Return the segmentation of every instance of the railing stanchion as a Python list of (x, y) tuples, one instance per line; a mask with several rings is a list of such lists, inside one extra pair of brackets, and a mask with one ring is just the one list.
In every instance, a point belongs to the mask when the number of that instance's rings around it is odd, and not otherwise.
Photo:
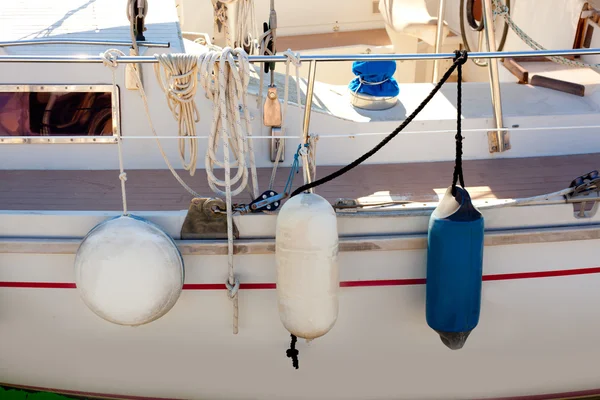
[[(492, 131), (488, 132), (488, 141), (490, 153), (498, 152), (502, 152), (510, 149), (509, 131), (501, 130), (504, 128), (500, 87), (498, 67), (498, 59), (490, 59), (488, 62), (488, 68), (490, 77), (491, 95), (495, 124), (496, 131)], [(496, 43), (491, 0), (483, 0), (484, 18), (484, 27), (487, 46), (489, 52), (496, 52)]]

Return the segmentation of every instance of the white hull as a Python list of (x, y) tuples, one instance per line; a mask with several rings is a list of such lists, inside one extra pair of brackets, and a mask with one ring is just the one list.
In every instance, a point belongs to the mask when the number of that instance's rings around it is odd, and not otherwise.
[[(167, 315), (147, 325), (134, 328), (113, 325), (96, 316), (83, 304), (73, 284), (73, 253), (79, 241), (65, 238), (78, 237), (109, 215), (92, 213), (29, 215), (25, 213), (7, 213), (2, 216), (2, 237), (24, 236), (21, 244), (2, 241), (0, 259), (0, 363), (3, 383), (96, 393), (183, 399), (216, 398), (355, 398), (429, 399), (434, 398), (496, 398), (598, 389), (600, 375), (595, 365), (600, 353), (597, 342), (600, 274), (600, 216), (585, 222), (587, 226), (540, 229), (494, 229), (521, 221), (535, 226), (553, 219), (560, 226), (572, 219), (572, 206), (534, 206), (484, 211), (489, 232), (484, 253), (484, 278), (481, 319), (462, 351), (449, 351), (425, 322), (425, 232), (427, 217), (338, 217), (341, 243), (340, 264), (340, 311), (338, 321), (330, 333), (308, 345), (299, 341), (300, 369), (295, 371), (285, 354), (290, 337), (279, 321), (275, 289), (275, 258), (263, 239), (241, 240), (253, 254), (235, 256), (236, 269), (241, 281), (239, 334), (232, 335), (232, 305), (224, 289), (227, 267), (225, 255), (189, 255), (217, 251), (193, 242), (180, 241), (186, 268), (185, 289), (176, 305)], [(248, 216), (237, 219), (242, 238), (267, 235), (274, 229), (274, 216)], [(372, 242), (383, 246), (381, 250), (360, 251), (343, 242), (374, 229), (382, 233), (387, 225), (391, 234), (386, 239), (371, 237)], [(184, 213), (136, 213), (158, 223), (175, 236)], [(35, 240), (36, 230), (56, 239)], [(363, 239), (363, 249), (374, 249)]]
[[(381, 169), (355, 175), (354, 181), (315, 189), (330, 200), (344, 190), (385, 200), (416, 199), (419, 203), (384, 211), (338, 212), (340, 243), (339, 317), (331, 332), (309, 344), (298, 342), (300, 369), (296, 371), (285, 354), (291, 337), (280, 322), (276, 298), (274, 242), (276, 214), (234, 216), (241, 238), (236, 240), (235, 273), (242, 283), (239, 299), (239, 334), (232, 334), (232, 304), (225, 289), (228, 270), (225, 241), (179, 240), (186, 212), (170, 204), (176, 198), (187, 207), (192, 196), (148, 174), (167, 169), (149, 129), (138, 92), (126, 88), (123, 63), (118, 65), (116, 76), (125, 171), (130, 171), (128, 184), (130, 212), (155, 222), (177, 241), (185, 260), (185, 287), (173, 309), (155, 322), (134, 328), (114, 325), (98, 317), (82, 302), (74, 283), (73, 259), (80, 240), (98, 223), (115, 215), (114, 192), (120, 197), (117, 144), (73, 143), (22, 143), (12, 138), (0, 143), (0, 190), (0, 348), (0, 383), (63, 391), (91, 393), (111, 398), (212, 399), (365, 399), (495, 398), (600, 393), (598, 330), (600, 322), (600, 215), (578, 219), (573, 215), (573, 205), (544, 200), (532, 205), (484, 210), (486, 233), (481, 319), (462, 350), (450, 351), (425, 321), (426, 234), (432, 204), (421, 205), (420, 201), (435, 201), (451, 182), (452, 168), (443, 163), (454, 159), (456, 123), (456, 83), (447, 83), (411, 125), (365, 164), (381, 164)], [(504, 124), (510, 131), (510, 151), (490, 152), (488, 129), (495, 125), (488, 82), (463, 83), (462, 111), (465, 160), (487, 161), (486, 171), (464, 168), (468, 189), (482, 196), (476, 203), (481, 206), (503, 199), (517, 181), (519, 197), (542, 195), (541, 186), (564, 188), (578, 174), (585, 174), (600, 151), (600, 100), (594, 82), (587, 82), (585, 98), (513, 82), (502, 82)], [(401, 123), (431, 91), (433, 84), (402, 84), (397, 107), (381, 112), (361, 111), (350, 106), (345, 85), (316, 84), (309, 133), (320, 135), (317, 147), (317, 179), (333, 166), (347, 164), (375, 145)], [(99, 64), (34, 64), (0, 62), (4, 90), (44, 91), (40, 87), (111, 85), (111, 70)], [(143, 65), (143, 77), (152, 119), (169, 159), (178, 169), (177, 127), (150, 65)], [(147, 40), (171, 40), (170, 50), (152, 49), (146, 54), (198, 50), (198, 46), (181, 39), (175, 7), (151, 4)], [(263, 127), (253, 79), (248, 102), (254, 136), (256, 167), (270, 172), (269, 129)], [(285, 124), (288, 140), (276, 188), (280, 193), (302, 135), (304, 109), (290, 104)], [(197, 124), (199, 167), (196, 177), (183, 176), (197, 191), (211, 126), (212, 103), (199, 88), (195, 98), (201, 117)], [(41, 54), (84, 54), (95, 56), (107, 48), (98, 46), (39, 46)], [(291, 19), (282, 18), (282, 31), (289, 35), (329, 31), (332, 17), (323, 12), (313, 30), (296, 30)], [(111, 21), (105, 8), (103, 26), (97, 37), (128, 34), (127, 19)], [(358, 24), (363, 11), (347, 7), (341, 23)], [(97, 176), (86, 170), (107, 170), (115, 175), (113, 187)], [(383, 22), (369, 14), (360, 29), (382, 27)], [(7, 54), (32, 55), (31, 47), (10, 47)], [(55, 182), (39, 178), (43, 185), (29, 184), (43, 174), (57, 174)], [(541, 156), (565, 156), (554, 165), (548, 165)], [(393, 168), (400, 164), (414, 172), (405, 176)], [(569, 155), (586, 154), (575, 167)], [(402, 194), (389, 188), (402, 178)], [(67, 190), (75, 180), (77, 189), (69, 201)], [(519, 172), (518, 165), (528, 165), (532, 170)], [(260, 190), (267, 188), (268, 178), (260, 181)], [(9, 29), (17, 38), (28, 33)], [(85, 18), (97, 18), (92, 9)], [(513, 161), (518, 167), (502, 169)], [(519, 157), (533, 162), (519, 164)]]

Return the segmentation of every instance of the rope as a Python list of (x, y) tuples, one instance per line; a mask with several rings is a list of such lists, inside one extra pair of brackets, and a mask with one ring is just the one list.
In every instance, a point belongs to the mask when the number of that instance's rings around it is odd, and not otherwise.
[[(161, 90), (167, 95), (167, 102), (172, 115), (178, 122), (178, 137), (183, 138), (179, 142), (179, 152), (184, 169), (189, 171), (191, 176), (195, 174), (198, 152), (195, 123), (199, 122), (199, 113), (195, 101), (198, 79), (198, 57), (190, 54), (163, 54), (155, 56), (159, 62), (153, 66)], [(186, 161), (186, 138), (189, 138), (189, 162)]]
[(284, 189), (284, 193), (290, 193), (295, 175), (296, 175), (299, 169), (299, 157), (303, 151), (305, 151), (309, 144), (303, 144), (305, 145), (300, 144), (295, 155), (294, 156), (294, 160), (292, 164), (290, 172)]
[[(455, 136), (456, 144), (455, 166), (453, 175), (452, 190), (453, 197), (456, 195), (456, 185), (458, 179), (462, 188), (465, 188), (462, 166), (462, 142), (463, 138), (461, 133), (462, 101), (462, 64), (459, 63), (457, 67), (457, 131)], [(467, 51), (461, 51), (463, 52), (456, 51), (455, 62), (460, 58), (466, 61), (468, 57)]]
[[(286, 70), (284, 91), (283, 108), (282, 116), (281, 137), (285, 136), (285, 124), (287, 113), (289, 98), (289, 71), (290, 63), (294, 65), (295, 69), (298, 101), (299, 106), (301, 102), (300, 99), (299, 68), (301, 67), (300, 54), (296, 52), (293, 52), (289, 49), (282, 54), (287, 57), (286, 64)], [(268, 189), (270, 190), (273, 188), (279, 162), (284, 145), (280, 145), (278, 149), (271, 175), (270, 181)]]
[[(120, 169), (119, 178), (121, 182), (123, 213), (124, 216), (128, 215), (127, 201), (126, 196), (126, 185), (127, 175), (124, 171), (124, 167), (122, 151), (122, 135), (118, 133), (117, 138), (118, 149), (119, 169)], [(111, 69), (112, 75), (112, 93), (113, 99), (117, 99), (116, 82), (117, 54), (123, 55), (125, 54), (115, 49), (109, 49), (103, 55), (103, 64)], [(116, 112), (115, 107), (115, 101), (111, 101), (112, 107), (113, 116)]]
[[(188, 186), (174, 169), (169, 161), (166, 153), (161, 144), (152, 121), (149, 109), (147, 98), (145, 91), (137, 74), (132, 74), (135, 78), (142, 101), (144, 106), (144, 110), (151, 130), (156, 141), (160, 152), (167, 166), (172, 174), (185, 190), (195, 197), (203, 197), (201, 195)], [(99, 55), (103, 60), (103, 64), (116, 68), (118, 56), (124, 56), (125, 54), (119, 50), (114, 49), (110, 49)], [(116, 89), (116, 86), (113, 80), (113, 93)]]
[[(545, 48), (533, 39), (517, 26), (509, 13), (509, 8), (498, 0), (492, 0), (494, 7), (493, 14), (501, 16), (505, 19), (507, 25), (511, 27), (511, 28), (519, 38), (534, 50), (546, 50)], [(557, 63), (570, 66), (583, 67), (588, 67), (593, 69), (600, 70), (600, 64), (590, 64), (568, 59), (560, 56), (545, 56), (549, 59)]]
[[(249, 79), (250, 64), (245, 50), (226, 47), (222, 52), (210, 51), (199, 56), (200, 83), (206, 91), (207, 96), (213, 101), (213, 120), (205, 162), (210, 188), (218, 194), (225, 195), (227, 208), (228, 258), (229, 275), (226, 285), (230, 297), (234, 302), (233, 327), (234, 334), (238, 334), (238, 297), (239, 281), (234, 274), (233, 257), (233, 220), (232, 197), (240, 193), (247, 187), (248, 177), (245, 154), (248, 153), (253, 185), (252, 194), (253, 199), (258, 197), (258, 181), (251, 139), (245, 139), (251, 136), (251, 125), (246, 96)], [(150, 114), (146, 95), (138, 76), (134, 74), (139, 85), (140, 93), (151, 130), (156, 139), (160, 152), (173, 175), (187, 191), (196, 197), (202, 197), (186, 184), (172, 167), (158, 139)], [(116, 68), (118, 55), (125, 55), (118, 50), (108, 50), (100, 55), (106, 65)], [(225, 167), (225, 181), (218, 180), (212, 171), (215, 165)], [(218, 161), (216, 154), (219, 138), (223, 139), (224, 162)], [(189, 86), (183, 84), (184, 89), (175, 84), (175, 88), (185, 94), (187, 99)], [(229, 158), (230, 145), (233, 153), (238, 160), (231, 164)], [(238, 166), (238, 171), (235, 177), (231, 178), (230, 170), (232, 166)], [(173, 79), (191, 79), (189, 71)], [(240, 110), (244, 112), (246, 136), (241, 123)], [(235, 190), (231, 189), (232, 185), (242, 180)], [(236, 65), (234, 56), (238, 58), (239, 70)], [(116, 91), (116, 84), (113, 78), (113, 91)], [(217, 186), (225, 186), (225, 191), (220, 190)]]
[[(213, 6), (215, 14), (215, 18), (219, 20), (225, 29), (226, 42), (228, 47), (239, 47), (248, 48), (251, 55), (256, 54), (257, 48), (255, 41), (258, 36), (255, 13), (254, 0), (213, 0)], [(236, 17), (236, 21), (238, 26), (235, 37), (232, 38), (227, 22), (228, 18), (227, 14), (228, 10), (228, 6), (237, 2)], [(219, 7), (218, 3), (225, 5)]]
[(297, 341), (297, 337), (295, 335), (291, 334), (291, 339), (290, 348), (286, 351), (286, 355), (287, 357), (292, 359), (292, 364), (295, 369), (299, 369), (299, 362), (298, 358), (299, 352), (295, 347)]
[[(225, 196), (226, 200), (228, 247), (228, 279), (226, 283), (229, 295), (233, 302), (234, 311), (233, 316), (233, 333), (238, 334), (238, 297), (239, 281), (235, 275), (233, 257), (233, 216), (232, 197), (242, 192), (248, 186), (248, 169), (246, 163), (246, 156), (248, 152), (253, 186), (251, 193), (253, 199), (258, 197), (258, 181), (251, 138), (251, 121), (247, 105), (247, 93), (250, 66), (247, 53), (241, 47), (234, 50), (227, 46), (222, 52), (210, 51), (200, 56), (200, 82), (207, 95), (213, 102), (213, 119), (205, 161), (205, 166), (208, 178), (209, 185), (214, 192)], [(213, 171), (214, 165), (224, 167), (225, 173), (225, 181), (220, 180), (216, 177)], [(219, 161), (216, 154), (219, 140), (222, 140), (223, 152), (223, 162)], [(242, 128), (240, 110), (244, 111), (245, 130)], [(237, 167), (237, 174), (231, 178), (231, 167)], [(235, 163), (230, 162), (230, 149), (236, 159)], [(225, 186), (225, 191), (220, 190), (219, 186)], [(232, 191), (232, 186), (238, 184), (237, 188)], [(238, 60), (238, 68), (235, 62), (236, 55)]]
[(351, 163), (337, 171), (318, 180), (305, 184), (294, 191), (290, 197), (292, 197), (302, 192), (328, 182), (342, 175), (359, 165), (373, 155), (382, 148), (407, 126), (425, 107), (447, 80), (458, 66), (464, 64), (467, 59), (467, 52), (461, 52), (459, 56), (458, 52), (451, 67), (446, 72), (430, 93), (412, 113), (394, 131), (387, 136), (377, 145), (371, 150), (360, 157)]
[[(249, 73), (250, 66), (246, 52), (240, 48), (233, 50), (227, 46), (222, 52), (210, 51), (199, 56), (200, 84), (204, 88), (209, 99), (213, 100), (213, 119), (210, 134), (208, 138), (208, 147), (205, 159), (205, 166), (210, 187), (216, 194), (227, 196), (227, 190), (223, 191), (219, 187), (231, 188), (234, 184), (239, 186), (229, 194), (235, 196), (241, 193), (247, 186), (249, 174), (245, 154), (249, 154), (250, 173), (253, 181), (253, 189), (251, 195), (253, 199), (258, 197), (258, 182), (253, 149), (251, 120), (247, 105), (247, 89), (249, 81)], [(213, 172), (215, 166), (225, 168), (225, 181), (218, 179)], [(219, 161), (216, 154), (219, 140), (223, 140), (223, 162)], [(230, 167), (237, 167), (237, 174), (231, 179), (229, 171)], [(237, 161), (230, 163), (229, 158), (230, 149)], [(243, 110), (245, 126), (241, 124), (240, 110)], [(238, 57), (239, 71), (236, 65), (234, 56)]]

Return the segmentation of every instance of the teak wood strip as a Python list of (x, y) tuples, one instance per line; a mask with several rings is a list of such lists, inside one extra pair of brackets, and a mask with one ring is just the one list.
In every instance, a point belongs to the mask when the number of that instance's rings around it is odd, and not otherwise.
[(585, 93), (585, 86), (576, 83), (560, 80), (539, 75), (535, 75), (531, 77), (530, 84), (534, 86), (542, 87), (559, 91), (582, 97), (584, 97)]
[(518, 78), (520, 84), (524, 84), (528, 83), (529, 79), (529, 73), (525, 68), (512, 58), (506, 58), (503, 63), (506, 68), (516, 77)]

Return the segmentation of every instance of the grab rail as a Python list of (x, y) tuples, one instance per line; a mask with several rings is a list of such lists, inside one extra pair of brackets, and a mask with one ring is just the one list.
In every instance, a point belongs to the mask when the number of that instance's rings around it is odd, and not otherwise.
[[(326, 62), (355, 61), (422, 60), (455, 59), (455, 53), (424, 53), (420, 54), (361, 54), (339, 55), (302, 55), (300, 60), (310, 62), (307, 86), (306, 106), (303, 123), (303, 137), (305, 144), (308, 140), (310, 119), (316, 72), (317, 62)], [(600, 54), (600, 48), (590, 48), (588, 49), (546, 50), (488, 52), (473, 52), (468, 55), (472, 58), (485, 59), (516, 58), (538, 56), (568, 56), (595, 55)], [(0, 64), (9, 62), (16, 63), (103, 63), (103, 58), (99, 56), (71, 56), (17, 55), (0, 55)], [(132, 63), (137, 64), (159, 63), (155, 57), (147, 56), (123, 56), (118, 58), (118, 62), (126, 64)], [(251, 63), (271, 62), (285, 62), (289, 59), (283, 55), (258, 55), (247, 57)]]
[[(301, 55), (300, 60), (305, 61), (328, 62), (355, 61), (383, 61), (453, 59), (456, 53), (413, 53), (411, 54), (379, 54), (313, 55)], [(495, 52), (475, 52), (469, 53), (469, 58), (488, 59), (516, 58), (538, 56), (536, 57), (596, 55), (600, 54), (600, 48), (582, 49), (548, 50), (509, 51)], [(17, 63), (103, 63), (102, 57), (85, 55), (77, 56), (43, 55), (0, 55), (0, 63), (12, 62)], [(247, 57), (251, 63), (265, 62), (285, 62), (289, 59), (283, 55), (255, 55)], [(154, 56), (123, 56), (118, 58), (118, 63), (159, 63)]]
[[(53, 45), (57, 44), (68, 45), (97, 45), (120, 46), (131, 46), (132, 41), (110, 40), (80, 39), (60, 38), (40, 38), (38, 39), (34, 39), (10, 41), (0, 41), (0, 47), (26, 46), (39, 45)], [(143, 47), (170, 48), (170, 42), (140, 41), (136, 44)]]

